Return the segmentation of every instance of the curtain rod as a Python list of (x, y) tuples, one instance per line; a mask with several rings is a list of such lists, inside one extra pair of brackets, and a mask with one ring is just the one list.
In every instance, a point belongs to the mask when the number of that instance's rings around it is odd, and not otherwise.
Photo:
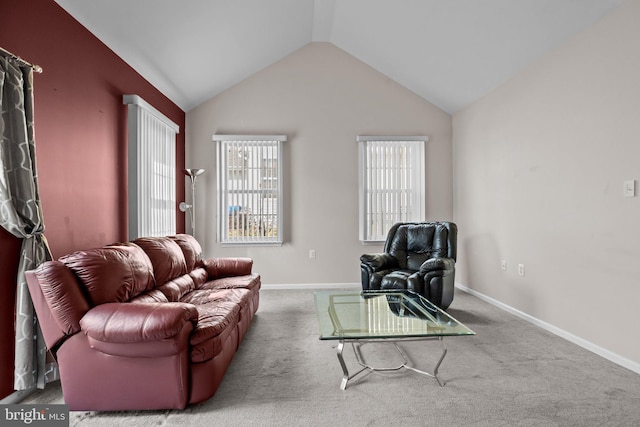
[(0, 54), (20, 63), (21, 64), (32, 68), (34, 72), (38, 73), (42, 73), (43, 69), (39, 66), (35, 64), (33, 64), (27, 61), (1, 47), (0, 48)]

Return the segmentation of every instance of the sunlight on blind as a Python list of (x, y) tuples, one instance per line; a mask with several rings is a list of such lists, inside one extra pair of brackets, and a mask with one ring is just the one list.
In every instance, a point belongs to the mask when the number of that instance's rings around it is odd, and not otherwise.
[(129, 147), (129, 239), (145, 236), (162, 236), (176, 234), (176, 166), (175, 147), (176, 135), (180, 128), (137, 95), (124, 95), (123, 101), (128, 107)]
[(385, 298), (378, 297), (366, 300), (366, 309), (368, 330), (373, 333), (399, 334), (406, 333), (428, 333), (431, 325), (421, 319), (408, 316), (401, 316), (389, 310), (390, 302)]
[(424, 147), (427, 137), (381, 137), (359, 136), (357, 141), (361, 143), (360, 156), (360, 240), (367, 242), (384, 241), (391, 226), (396, 223), (424, 220), (425, 204), (424, 190), (425, 186), (425, 165)]

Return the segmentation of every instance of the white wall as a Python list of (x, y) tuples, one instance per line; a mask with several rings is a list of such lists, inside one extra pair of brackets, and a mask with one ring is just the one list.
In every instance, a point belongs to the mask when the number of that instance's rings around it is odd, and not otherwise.
[[(460, 252), (456, 279), (462, 284), (636, 363), (640, 363), (640, 343), (637, 330), (640, 318), (640, 197), (623, 198), (624, 180), (640, 180), (640, 0), (630, 0), (612, 13), (482, 99), (453, 117), (454, 147), (455, 219), (459, 226)], [(525, 277), (517, 276), (518, 263), (525, 264)], [(501, 272), (500, 260), (507, 260), (509, 270)]]
[[(452, 219), (453, 207), (451, 116), (329, 43), (311, 43), (187, 113), (187, 167), (199, 167), (207, 170), (197, 183), (196, 235), (207, 256), (247, 256), (254, 259), (254, 269), (261, 274), (264, 284), (360, 283), (359, 258), (361, 254), (380, 251), (382, 245), (364, 246), (358, 241), (358, 164), (356, 136), (360, 134), (427, 135), (427, 219)], [(286, 134), (289, 140), (285, 144), (285, 235), (286, 243), (280, 247), (229, 247), (216, 244), (216, 181), (214, 144), (210, 137), (214, 134)], [(316, 249), (316, 260), (309, 260), (309, 249)]]

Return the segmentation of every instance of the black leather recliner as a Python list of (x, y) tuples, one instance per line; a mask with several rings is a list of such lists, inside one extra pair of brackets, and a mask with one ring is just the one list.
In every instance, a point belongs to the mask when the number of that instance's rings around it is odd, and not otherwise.
[(361, 255), (361, 277), (363, 290), (405, 289), (418, 293), (439, 307), (446, 310), (452, 302), (454, 294), (455, 265), (457, 250), (457, 225), (451, 222), (426, 222), (422, 223), (397, 223), (389, 231), (384, 248), (384, 253)]

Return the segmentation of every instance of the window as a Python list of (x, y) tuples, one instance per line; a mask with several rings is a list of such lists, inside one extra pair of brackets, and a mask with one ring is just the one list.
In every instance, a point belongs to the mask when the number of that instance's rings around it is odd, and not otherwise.
[(218, 241), (222, 243), (237, 244), (282, 244), (282, 212), (283, 208), (282, 155), (283, 150), (282, 143), (286, 141), (286, 136), (282, 135), (252, 136), (244, 135), (214, 135), (213, 139), (217, 144), (218, 218)]
[(131, 240), (144, 236), (163, 236), (176, 234), (176, 165), (175, 146), (176, 136), (180, 127), (173, 122), (137, 95), (123, 95), (123, 103), (128, 105), (128, 145), (129, 183), (128, 187), (129, 205), (129, 236)]
[(364, 242), (376, 242), (385, 241), (387, 233), (391, 226), (398, 222), (424, 221), (425, 211), (425, 153), (424, 149), (428, 136), (399, 137), (395, 136), (358, 136), (357, 140), (360, 145), (359, 172), (360, 179), (359, 186), (360, 224), (359, 239)]

